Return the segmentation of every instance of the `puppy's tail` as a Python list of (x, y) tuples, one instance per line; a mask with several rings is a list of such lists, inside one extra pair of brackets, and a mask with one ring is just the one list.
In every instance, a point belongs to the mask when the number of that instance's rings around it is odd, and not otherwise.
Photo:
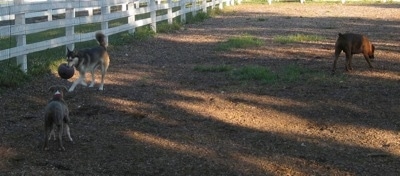
[(96, 39), (99, 43), (99, 45), (105, 48), (107, 48), (107, 43), (105, 39), (107, 37), (101, 32), (97, 32), (95, 35)]

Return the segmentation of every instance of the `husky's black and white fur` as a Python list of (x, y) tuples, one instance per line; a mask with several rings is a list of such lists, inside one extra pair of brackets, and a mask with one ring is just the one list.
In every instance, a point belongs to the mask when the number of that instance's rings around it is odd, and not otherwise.
[(96, 47), (72, 51), (68, 49), (67, 56), (68, 66), (74, 66), (79, 73), (79, 78), (73, 82), (72, 86), (67, 91), (72, 92), (79, 83), (86, 87), (87, 85), (85, 78), (86, 72), (90, 72), (92, 76), (92, 81), (89, 87), (93, 87), (95, 83), (95, 79), (94, 74), (95, 70), (100, 66), (101, 72), (101, 83), (98, 90), (104, 90), (104, 78), (106, 73), (109, 66), (110, 60), (107, 50), (107, 43), (105, 39), (107, 37), (103, 33), (97, 32), (95, 36), (100, 46), (96, 46)]

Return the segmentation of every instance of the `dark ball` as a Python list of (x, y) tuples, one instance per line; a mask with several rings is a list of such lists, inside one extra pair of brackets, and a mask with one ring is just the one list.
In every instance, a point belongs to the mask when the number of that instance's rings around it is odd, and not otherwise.
[(66, 63), (62, 63), (64, 64), (59, 65), (58, 69), (58, 73), (60, 77), (64, 79), (68, 79), (72, 77), (73, 77), (74, 73), (74, 71), (75, 71), (73, 67), (69, 67)]

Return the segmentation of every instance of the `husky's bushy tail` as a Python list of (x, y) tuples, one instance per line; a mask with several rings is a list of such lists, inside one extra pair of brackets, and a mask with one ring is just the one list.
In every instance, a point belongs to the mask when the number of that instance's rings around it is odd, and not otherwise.
[(95, 36), (96, 39), (99, 43), (99, 45), (105, 48), (107, 48), (107, 43), (105, 39), (107, 37), (101, 32), (97, 32)]

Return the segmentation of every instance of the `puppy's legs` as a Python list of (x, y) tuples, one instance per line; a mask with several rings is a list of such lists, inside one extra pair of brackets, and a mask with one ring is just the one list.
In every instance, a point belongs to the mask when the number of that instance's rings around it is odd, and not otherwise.
[(52, 135), (53, 137), (54, 142), (56, 140), (54, 128), (53, 127), (48, 138), (48, 140), (51, 140)]
[(73, 142), (73, 139), (71, 138), (69, 125), (67, 124), (65, 124), (65, 127), (67, 135), (70, 141)]
[(59, 146), (59, 150), (65, 151), (65, 148), (63, 147), (62, 140), (63, 129), (63, 125), (61, 124), (62, 125), (57, 125), (58, 129), (58, 136)]
[[(51, 132), (54, 132), (53, 127), (53, 125), (49, 125), (45, 124), (45, 139), (44, 137), (45, 142), (43, 148), (45, 151), (49, 150), (48, 145), (48, 141), (50, 140), (51, 136)], [(50, 137), (49, 135), (50, 132)]]
[(84, 82), (85, 80), (85, 73), (80, 73), (80, 77), (75, 81), (74, 82), (68, 91), (71, 92), (72, 92), (79, 83), (83, 85), (83, 86), (87, 86), (86, 82)]

